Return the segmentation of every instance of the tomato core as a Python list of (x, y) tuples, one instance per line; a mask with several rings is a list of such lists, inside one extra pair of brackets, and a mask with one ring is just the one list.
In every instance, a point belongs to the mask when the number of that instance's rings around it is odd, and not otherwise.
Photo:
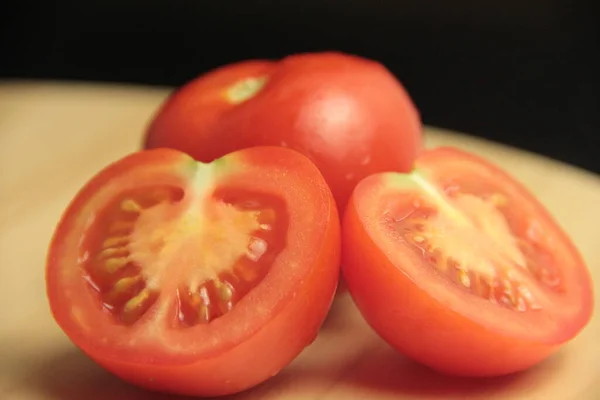
[(532, 239), (531, 230), (536, 221), (531, 221), (527, 227), (516, 226), (511, 215), (511, 204), (506, 197), (492, 190), (475, 194), (462, 189), (459, 183), (436, 186), (415, 172), (411, 178), (419, 187), (419, 191), (396, 205), (396, 211), (383, 216), (383, 222), (417, 253), (422, 256), (425, 263), (434, 269), (436, 273), (460, 289), (512, 310), (522, 312), (541, 309), (546, 302), (545, 288), (560, 293), (562, 280), (555, 261), (541, 243)]
[[(80, 246), (79, 264), (84, 270), (84, 278), (98, 297), (101, 306), (120, 324), (130, 325), (168, 309), (173, 310), (172, 328), (191, 326), (208, 323), (230, 311), (236, 303), (266, 276), (275, 257), (285, 247), (286, 215), (282, 200), (262, 194), (228, 188), (219, 189), (211, 195), (210, 201), (198, 200), (178, 187), (140, 188), (130, 192), (122, 192), (91, 220)], [(156, 314), (149, 311), (155, 308), (159, 310)]]
[(251, 77), (240, 80), (227, 88), (226, 93), (226, 97), (227, 101), (233, 104), (240, 104), (250, 99), (259, 93), (267, 83), (268, 79), (266, 76), (261, 76), (257, 77)]

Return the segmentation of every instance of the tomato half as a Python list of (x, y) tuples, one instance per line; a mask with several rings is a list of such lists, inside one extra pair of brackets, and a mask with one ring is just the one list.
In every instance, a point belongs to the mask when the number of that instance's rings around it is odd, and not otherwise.
[(315, 163), (332, 189), (339, 211), (343, 209), (355, 185), (363, 178), (373, 173), (385, 171), (409, 171), (421, 147), (421, 122), (416, 107), (400, 82), (380, 62), (336, 52), (294, 54), (278, 61), (250, 60), (227, 65), (202, 75), (182, 86), (167, 99), (157, 112), (148, 128), (144, 148), (168, 147), (183, 151), (206, 163), (236, 149), (262, 145), (289, 147), (303, 153)]
[(507, 173), (480, 157), (453, 148), (439, 148), (427, 152), (417, 160), (415, 169), (411, 174), (383, 173), (366, 178), (355, 189), (344, 218), (342, 232), (342, 269), (349, 291), (365, 319), (378, 334), (392, 346), (409, 357), (443, 373), (467, 376), (495, 376), (523, 370), (543, 360), (576, 335), (590, 320), (593, 307), (593, 295), (589, 272), (575, 246), (550, 214), (530, 192)]
[(55, 319), (74, 344), (105, 368), (127, 381), (152, 390), (198, 396), (235, 393), (253, 386), (276, 374), (314, 340), (331, 304), (339, 278), (340, 234), (339, 220), (332, 195), (319, 171), (307, 158), (293, 150), (272, 147), (241, 150), (207, 164), (198, 163), (185, 154), (169, 149), (148, 150), (130, 155), (107, 167), (87, 183), (74, 199), (59, 222), (49, 250), (46, 274), (48, 299)]

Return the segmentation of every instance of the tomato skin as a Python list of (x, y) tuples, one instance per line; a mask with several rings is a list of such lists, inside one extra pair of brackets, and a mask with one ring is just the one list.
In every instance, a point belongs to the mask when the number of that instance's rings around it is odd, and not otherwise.
[[(354, 186), (363, 178), (373, 173), (384, 171), (409, 171), (421, 149), (421, 123), (419, 114), (409, 95), (395, 77), (380, 63), (359, 57), (335, 52), (295, 54), (277, 61), (252, 60), (227, 65), (200, 76), (173, 93), (157, 112), (148, 128), (144, 148), (169, 147), (183, 151), (206, 163), (236, 149), (260, 145), (273, 145), (293, 148), (309, 157), (321, 171), (332, 190), (339, 210), (343, 210)], [(224, 95), (226, 89), (242, 79), (266, 75), (267, 83), (255, 96), (239, 104), (228, 102)]]
[[(210, 324), (186, 328), (191, 332), (185, 336), (171, 336), (167, 331), (164, 338), (169, 344), (194, 346), (195, 339), (202, 340), (212, 328), (214, 345), (198, 347), (198, 351), (180, 355), (162, 352), (149, 346), (139, 348), (139, 354), (120, 353), (117, 347), (111, 348), (103, 343), (102, 338), (113, 338), (117, 335), (128, 335), (127, 330), (114, 331), (89, 292), (88, 288), (72, 263), (75, 258), (70, 235), (86, 223), (84, 212), (92, 212), (98, 205), (95, 196), (110, 185), (120, 185), (123, 180), (146, 185), (163, 178), (185, 185), (189, 172), (194, 170), (197, 163), (183, 153), (167, 149), (147, 150), (130, 155), (108, 166), (88, 182), (75, 197), (61, 218), (49, 248), (46, 270), (47, 295), (54, 318), (73, 343), (97, 363), (128, 382), (147, 389), (184, 395), (209, 396), (232, 394), (248, 389), (270, 378), (292, 361), (315, 337), (329, 310), (339, 280), (340, 228), (337, 210), (331, 193), (316, 167), (305, 157), (290, 149), (258, 147), (239, 151), (224, 157), (223, 162), (233, 166), (236, 172), (223, 178), (223, 184), (257, 186), (262, 174), (270, 180), (259, 188), (273, 192), (279, 186), (291, 209), (289, 214), (292, 221), (290, 235), (296, 241), (281, 253), (272, 270), (275, 277), (267, 278), (249, 294), (250, 300), (243, 299), (227, 314)], [(310, 226), (305, 233), (293, 231), (307, 223), (297, 219), (318, 211), (322, 222), (310, 238)], [(304, 195), (291, 200), (285, 194), (289, 189), (280, 185), (285, 184), (304, 186)], [(74, 315), (73, 308), (84, 309), (84, 314)], [(314, 215), (309, 222), (314, 225)], [(153, 343), (159, 348), (163, 343)], [(279, 284), (274, 288), (268, 285)]]
[[(500, 375), (528, 368), (547, 357), (557, 349), (556, 345), (531, 342), (508, 337), (500, 338), (480, 325), (432, 300), (427, 292), (398, 271), (397, 267), (379, 250), (364, 227), (353, 200), (351, 199), (344, 218), (342, 239), (343, 247), (342, 260), (343, 278), (354, 301), (366, 321), (385, 341), (405, 355), (440, 372), (460, 376), (481, 376)], [(357, 243), (363, 243), (363, 246), (352, 246)]]
[[(544, 311), (556, 314), (558, 330), (548, 329), (547, 333), (507, 334), (515, 324), (526, 323), (521, 318), (528, 318), (527, 314), (515, 315), (509, 319), (491, 322), (496, 317), (487, 309), (479, 309), (480, 316), (472, 318), (458, 302), (437, 300), (431, 284), (421, 275), (416, 280), (411, 271), (432, 267), (423, 265), (421, 259), (410, 252), (393, 238), (382, 239), (374, 231), (382, 212), (383, 196), (394, 193), (385, 185), (384, 174), (367, 177), (356, 187), (343, 217), (342, 232), (342, 267), (344, 280), (355, 303), (368, 324), (389, 344), (403, 354), (442, 373), (458, 376), (482, 377), (503, 375), (527, 369), (550, 356), (582, 329), (592, 317), (593, 301), (590, 277), (580, 256), (574, 246), (546, 212), (530, 195), (523, 186), (514, 181), (509, 175), (482, 159), (461, 151), (443, 148), (426, 152), (416, 163), (417, 167), (437, 172), (442, 177), (449, 176), (450, 164), (467, 164), (460, 171), (468, 176), (472, 174), (474, 162), (482, 169), (494, 175), (504, 188), (510, 187), (525, 198), (534, 211), (537, 218), (543, 219), (560, 241), (560, 245), (572, 258), (572, 271), (567, 271), (570, 295), (575, 303), (565, 315), (553, 310)], [(510, 328), (503, 332), (493, 326), (503, 323)], [(381, 240), (386, 240), (387, 247), (382, 248)], [(561, 309), (558, 301), (554, 306)], [(392, 243), (397, 247), (392, 250)]]

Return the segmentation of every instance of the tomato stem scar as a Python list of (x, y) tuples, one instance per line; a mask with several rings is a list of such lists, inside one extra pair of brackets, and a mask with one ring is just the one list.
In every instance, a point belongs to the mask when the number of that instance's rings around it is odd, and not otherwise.
[(465, 226), (472, 226), (472, 223), (459, 211), (448, 202), (443, 193), (441, 193), (438, 189), (425, 179), (422, 176), (418, 171), (415, 171), (409, 175), (412, 181), (416, 183), (435, 203), (439, 210), (449, 216), (460, 225)]
[(248, 100), (253, 97), (264, 87), (267, 82), (267, 76), (261, 76), (259, 77), (254, 77), (246, 78), (237, 82), (228, 88), (225, 95), (228, 101), (233, 104), (240, 104)]

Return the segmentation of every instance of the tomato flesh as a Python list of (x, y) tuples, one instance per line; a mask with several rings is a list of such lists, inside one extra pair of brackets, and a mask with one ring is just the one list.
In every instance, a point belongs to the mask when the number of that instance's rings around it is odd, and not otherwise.
[(350, 292), (365, 318), (382, 337), (403, 353), (437, 370), (456, 375), (487, 376), (506, 374), (527, 368), (544, 359), (577, 334), (589, 321), (593, 305), (590, 277), (581, 257), (566, 235), (539, 202), (511, 177), (482, 159), (461, 151), (443, 148), (425, 153), (417, 162), (415, 171), (410, 174), (389, 173), (372, 176), (362, 181), (355, 190), (343, 224), (343, 274)]
[[(259, 147), (230, 154), (210, 164), (202, 164), (177, 151), (164, 149), (140, 152), (120, 160), (99, 173), (77, 195), (59, 222), (48, 256), (47, 289), (53, 316), (72, 341), (98, 363), (129, 382), (155, 390), (188, 395), (217, 395), (235, 393), (253, 386), (273, 376), (314, 339), (332, 301), (339, 276), (339, 222), (333, 197), (319, 171), (307, 158), (292, 150), (272, 147)], [(250, 361), (259, 359), (259, 368)]]

